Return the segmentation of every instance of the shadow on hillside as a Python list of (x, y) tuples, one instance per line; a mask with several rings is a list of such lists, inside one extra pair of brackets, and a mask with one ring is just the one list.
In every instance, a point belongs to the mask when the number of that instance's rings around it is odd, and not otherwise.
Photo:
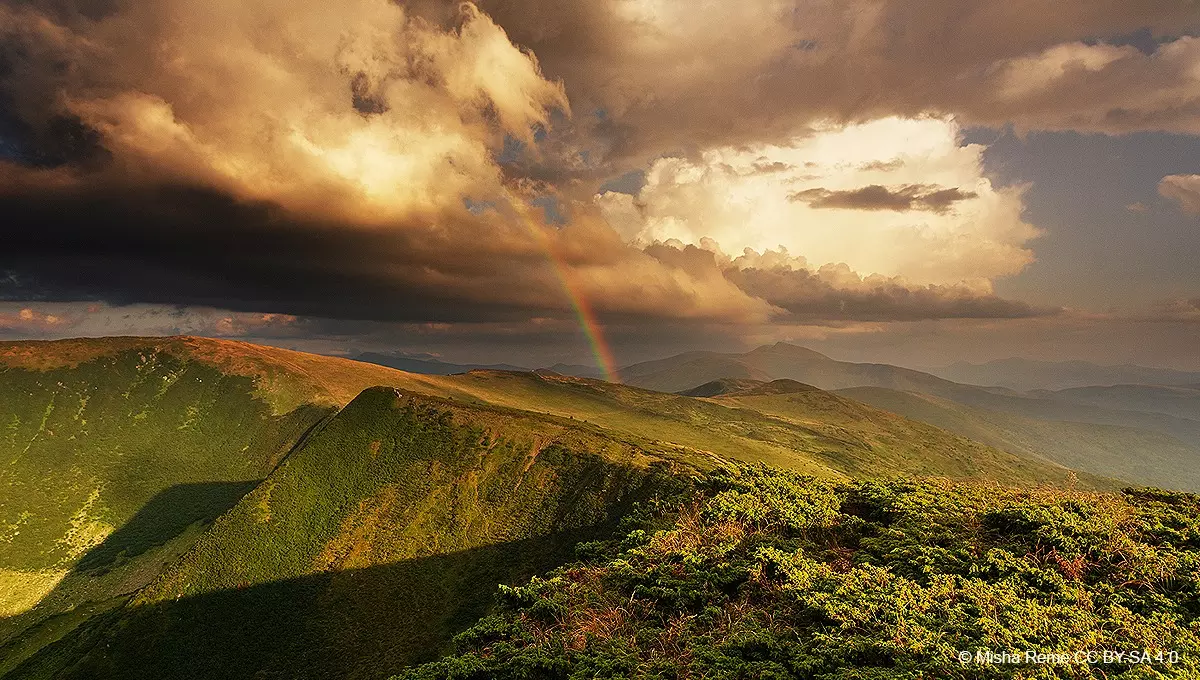
[(576, 542), (596, 538), (608, 531), (596, 527), (373, 567), (318, 574), (142, 606), (119, 608), (93, 618), (63, 640), (46, 648), (17, 668), (8, 678), (110, 678), (163, 680), (173, 678), (386, 678), (405, 666), (438, 657), (448, 650), (451, 637), (484, 616), (494, 601), (498, 583), (518, 583), (571, 559)]
[[(192, 525), (206, 526), (235, 505), (244, 495), (257, 486), (260, 480), (243, 481), (178, 484), (156, 494), (121, 527), (83, 555), (68, 574), (30, 610), (8, 618), (0, 617), (0, 653), (14, 655), (7, 660), (21, 657), (23, 650), (37, 645), (47, 636), (56, 636), (54, 631), (73, 624), (94, 608), (109, 606), (100, 603), (136, 590), (156, 577), (161, 567), (154, 561), (170, 559), (189, 545), (173, 545), (170, 554), (149, 556), (139, 561), (149, 550), (175, 542)], [(102, 581), (112, 570), (127, 566), (127, 570)], [(0, 658), (0, 673), (6, 664)]]
[(261, 480), (230, 482), (212, 482), (175, 485), (155, 495), (124, 525), (83, 556), (76, 565), (74, 572), (105, 571), (120, 562), (128, 561), (156, 546), (165, 544), (195, 523), (210, 523), (233, 506), (247, 493), (258, 485)]

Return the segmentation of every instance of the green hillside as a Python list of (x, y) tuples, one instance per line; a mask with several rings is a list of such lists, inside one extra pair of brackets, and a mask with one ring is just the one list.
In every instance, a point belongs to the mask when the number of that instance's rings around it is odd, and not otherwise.
[[(958, 478), (985, 478), (1013, 484), (1031, 484), (1066, 481), (1070, 471), (1046, 460), (1032, 460), (984, 446), (940, 429), (892, 415), (812, 387), (805, 398), (778, 412), (757, 408), (771, 400), (750, 403), (721, 399), (701, 399), (658, 392), (584, 378), (494, 371), (474, 371), (449, 378), (456, 388), (489, 403), (555, 414), (583, 421), (628, 436), (633, 443), (655, 452), (711, 453), (725, 459), (764, 463), (820, 476), (863, 476), (876, 478), (906, 475), (937, 475)], [(1087, 479), (1088, 484), (1105, 482)]]
[(764, 381), (748, 379), (723, 378), (711, 381), (690, 389), (678, 392), (678, 394), (695, 397), (711, 397), (733, 392), (741, 391), (766, 384)]
[(394, 385), (442, 396), (454, 392), (441, 384), (437, 376), (416, 375), (369, 363), (301, 352), (243, 342), (186, 336), (170, 337), (122, 337), (88, 338), (48, 341), (0, 342), (0, 367), (39, 371), (79, 368), (131, 353), (148, 357), (170, 356), (187, 362), (205, 365), (225, 375), (245, 377), (252, 381), (254, 395), (271, 405), (277, 415), (308, 404), (332, 407), (344, 406), (365, 388), (377, 385)]
[(165, 566), (187, 550), (208, 525), (259, 483), (308, 432), (366, 387), (377, 384), (417, 384), (434, 394), (438, 386), (421, 384), (421, 377), (357, 362), (235, 342), (185, 337), (169, 338), (110, 338), (0, 344), (0, 673), (93, 615), (109, 609), (154, 579)]
[[(794, 381), (780, 380), (712, 398), (714, 402), (772, 416), (841, 441), (849, 448), (870, 451), (871, 455), (844, 462), (854, 478), (871, 478), (876, 470), (901, 470), (910, 475), (994, 479), (1013, 483), (1064, 482), (1070, 474), (1064, 467), (1048, 466), (1036, 456), (1017, 457), (1005, 449), (987, 445), (920, 421), (907, 418), (852, 399), (822, 391)], [(1084, 475), (1087, 486), (1112, 487), (1111, 482)]]
[[(0, 644), (10, 651), (0, 655), (0, 672), (22, 655), (21, 650), (61, 634), (93, 608), (104, 608), (112, 598), (133, 592), (153, 578), (162, 565), (186, 549), (199, 533), (193, 527), (212, 521), (258, 483), (303, 435), (332, 410), (307, 405), (277, 416), (256, 394), (252, 379), (223, 373), (212, 366), (171, 355), (129, 349), (70, 366), (35, 370), (0, 366), (0, 601)], [(18, 639), (36, 623), (32, 639)]]
[(380, 677), (438, 653), (450, 636), (484, 615), (498, 583), (526, 578), (569, 559), (574, 543), (602, 535), (636, 503), (686, 484), (686, 478), (621, 443), (560, 424), (501, 409), (466, 407), (377, 387), (362, 393), (246, 497), (214, 523), (191, 550), (122, 608), (87, 622), (71, 636), (41, 651), (7, 677), (83, 678)]
[(926, 395), (876, 388), (854, 388), (837, 392), (853, 399), (936, 426), (976, 441), (1031, 458), (1040, 458), (1078, 470), (1171, 489), (1200, 491), (1200, 451), (1166, 435), (1134, 428), (1063, 421), (1048, 421), (968, 406)]
[[(620, 540), (594, 544), (583, 559), (504, 593), (503, 608), (457, 638), (455, 655), (398, 674), (398, 680), (488, 680), (603, 678), (806, 678), (814, 680), (1064, 678), (1196, 678), (1200, 670), (1200, 497), (1140, 490), (1111, 495), (930, 482), (828, 482), (764, 468), (742, 467), (732, 474), (714, 475), (699, 495), (680, 499), (672, 510), (648, 514)], [(987, 663), (985, 653), (1025, 655), (1026, 650), (1064, 654), (1063, 659), (1039, 664)], [(1136, 651), (1138, 657), (1104, 658), (1103, 650)]]

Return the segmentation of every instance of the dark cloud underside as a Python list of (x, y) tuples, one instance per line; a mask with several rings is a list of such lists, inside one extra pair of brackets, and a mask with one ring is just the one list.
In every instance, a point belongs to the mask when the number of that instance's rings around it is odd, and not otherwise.
[(832, 190), (816, 188), (795, 193), (790, 196), (792, 200), (808, 203), (811, 207), (867, 210), (914, 211), (928, 211), (941, 214), (950, 210), (954, 203), (977, 197), (975, 192), (963, 191), (959, 188), (945, 188), (935, 185), (908, 185), (895, 188), (890, 188), (880, 185), (870, 185), (859, 189), (849, 190)]

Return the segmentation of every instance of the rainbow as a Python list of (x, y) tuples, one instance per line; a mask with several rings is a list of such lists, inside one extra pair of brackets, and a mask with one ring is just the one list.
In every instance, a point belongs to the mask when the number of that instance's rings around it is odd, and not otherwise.
[(616, 383), (620, 382), (612, 349), (606, 340), (599, 320), (586, 297), (572, 279), (570, 268), (563, 257), (556, 251), (553, 241), (538, 222), (531, 218), (524, 203), (509, 195), (509, 203), (517, 212), (523, 222), (545, 251), (564, 290), (591, 350), (597, 366), (600, 370), (605, 381)]
[(552, 247), (547, 247), (548, 254), (571, 304), (593, 354), (597, 367), (601, 370), (603, 379), (609, 382), (620, 383), (612, 350), (605, 339), (600, 322), (587, 299), (572, 282), (569, 271), (564, 262), (555, 253)]

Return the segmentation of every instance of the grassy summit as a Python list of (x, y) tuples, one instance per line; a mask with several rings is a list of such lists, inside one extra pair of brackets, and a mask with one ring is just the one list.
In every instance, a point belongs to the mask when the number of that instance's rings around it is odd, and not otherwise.
[(93, 615), (117, 606), (152, 580), (197, 540), (204, 528), (251, 490), (310, 432), (363, 389), (376, 384), (420, 384), (422, 378), (378, 366), (231, 341), (178, 337), (174, 338), (112, 338), (0, 343), (0, 674)]

